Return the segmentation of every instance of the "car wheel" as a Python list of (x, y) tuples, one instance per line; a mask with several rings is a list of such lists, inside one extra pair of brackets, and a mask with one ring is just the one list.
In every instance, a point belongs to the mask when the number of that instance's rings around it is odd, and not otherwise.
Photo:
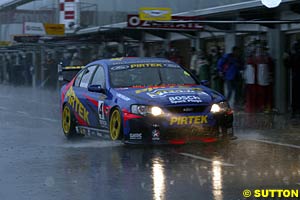
[(76, 133), (75, 127), (76, 125), (75, 121), (74, 116), (69, 106), (68, 105), (64, 105), (62, 115), (62, 126), (64, 134), (67, 138), (70, 138), (77, 134)]
[(110, 116), (109, 124), (110, 136), (112, 140), (117, 140), (122, 138), (122, 127), (121, 114), (119, 110), (117, 109), (115, 109)]

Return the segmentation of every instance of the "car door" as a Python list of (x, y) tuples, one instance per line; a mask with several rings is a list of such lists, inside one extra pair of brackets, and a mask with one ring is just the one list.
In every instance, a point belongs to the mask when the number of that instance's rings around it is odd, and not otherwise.
[(90, 82), (89, 85), (102, 86), (100, 87), (104, 89), (103, 92), (94, 92), (88, 91), (87, 96), (86, 94), (86, 99), (93, 107), (93, 113), (90, 113), (94, 116), (92, 117), (98, 120), (97, 127), (96, 125), (97, 128), (106, 129), (108, 128), (108, 126), (106, 118), (106, 113), (107, 107), (106, 102), (107, 96), (105, 93), (106, 84), (105, 71), (103, 66), (99, 65), (96, 70), (92, 77)]
[(73, 88), (75, 95), (75, 100), (74, 98), (75, 104), (74, 109), (76, 117), (80, 125), (86, 126), (93, 127), (97, 126), (97, 121), (98, 120), (93, 117), (94, 107), (87, 99), (86, 97), (88, 92), (88, 86), (95, 71), (97, 67), (97, 65), (91, 65), (93, 66), (89, 66), (82, 72), (80, 80), (75, 79), (75, 82)]

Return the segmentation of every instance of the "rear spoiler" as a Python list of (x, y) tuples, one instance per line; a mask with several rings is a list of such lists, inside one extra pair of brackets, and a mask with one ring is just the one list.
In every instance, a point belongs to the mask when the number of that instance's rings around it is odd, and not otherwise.
[[(77, 74), (77, 72), (84, 68), (86, 66), (63, 66), (62, 63), (59, 63), (58, 66), (58, 80), (61, 81), (69, 81)], [(72, 72), (67, 74), (66, 73), (62, 73), (64, 72)], [(67, 80), (64, 76), (67, 76), (68, 78)], [(68, 80), (69, 78), (70, 80)]]

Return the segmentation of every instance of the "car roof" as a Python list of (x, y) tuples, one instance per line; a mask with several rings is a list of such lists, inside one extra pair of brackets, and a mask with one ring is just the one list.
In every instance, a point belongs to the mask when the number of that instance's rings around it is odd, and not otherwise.
[(144, 58), (138, 57), (121, 57), (119, 58), (103, 59), (95, 61), (94, 62), (89, 64), (89, 65), (94, 64), (105, 64), (106, 66), (110, 66), (126, 64), (144, 63), (146, 62), (149, 63), (157, 63), (155, 62), (162, 63), (173, 63), (173, 62), (164, 58), (156, 58), (142, 57)]

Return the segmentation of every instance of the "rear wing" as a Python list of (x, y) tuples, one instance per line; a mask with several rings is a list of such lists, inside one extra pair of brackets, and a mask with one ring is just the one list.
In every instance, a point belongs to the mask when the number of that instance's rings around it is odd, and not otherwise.
[(63, 66), (62, 63), (59, 63), (58, 66), (58, 80), (61, 81), (70, 81), (77, 73), (79, 71), (85, 67), (86, 66)]

